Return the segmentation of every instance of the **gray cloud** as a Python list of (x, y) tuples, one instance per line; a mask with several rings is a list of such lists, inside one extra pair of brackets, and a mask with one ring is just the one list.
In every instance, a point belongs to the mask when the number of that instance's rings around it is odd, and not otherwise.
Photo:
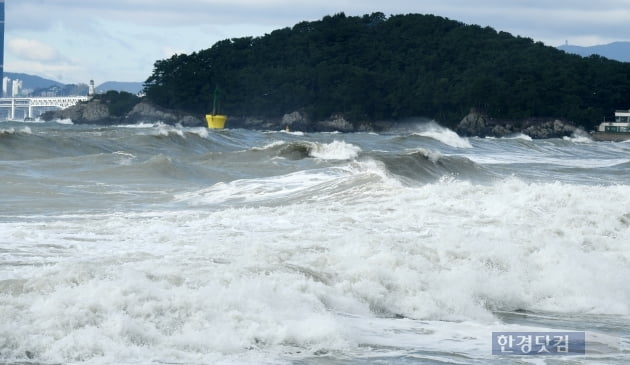
[(16, 30), (25, 29), (45, 29), (60, 23), (69, 28), (85, 31), (96, 31), (90, 24), (99, 19), (105, 19), (167, 28), (195, 24), (223, 25), (228, 24), (244, 24), (264, 26), (289, 26), (303, 20), (318, 19), (325, 15), (342, 11), (354, 15), (378, 11), (388, 14), (411, 13), (433, 13), (469, 23), (492, 26), (500, 30), (521, 29), (525, 31), (531, 30), (531, 37), (550, 36), (569, 36), (573, 33), (583, 36), (590, 35), (606, 38), (624, 39), (629, 37), (630, 0), (577, 1), (561, 0), (548, 1), (537, 0), (527, 1), (483, 0), (472, 1), (458, 0), (413, 1), (407, 0), (391, 0), (386, 2), (373, 0), (354, 1), (344, 0), (298, 1), (278, 0), (133, 0), (86, 1), (82, 0), (21, 0), (6, 4), (13, 19), (8, 20), (7, 26)]
[[(6, 18), (7, 41), (18, 39), (8, 51), (7, 64), (24, 72), (27, 64), (33, 70), (52, 70), (60, 74), (66, 70), (65, 78), (87, 79), (97, 72), (96, 79), (143, 80), (148, 76), (155, 60), (168, 57), (175, 52), (190, 52), (209, 47), (217, 40), (248, 35), (259, 36), (278, 28), (290, 26), (304, 20), (317, 20), (326, 15), (343, 12), (349, 15), (359, 15), (379, 11), (387, 15), (414, 13), (436, 14), (469, 24), (478, 24), (544, 42), (549, 45), (560, 45), (566, 38), (571, 44), (586, 45), (630, 39), (630, 0), (387, 0), (318, 0), (81, 0), (13, 0), (6, 3)], [(33, 53), (25, 40), (39, 41), (51, 48), (40, 48), (48, 52)], [(29, 63), (21, 62), (30, 57)]]

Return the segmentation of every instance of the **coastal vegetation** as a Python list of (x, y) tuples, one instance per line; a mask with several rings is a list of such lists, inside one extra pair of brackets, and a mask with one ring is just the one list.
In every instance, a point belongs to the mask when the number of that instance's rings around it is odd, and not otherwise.
[(227, 39), (216, 43), (211, 48), (188, 54), (181, 54), (155, 62), (152, 75), (145, 82), (147, 99), (161, 107), (201, 114), (211, 111), (213, 91), (217, 85), (222, 91), (221, 107), (223, 112), (235, 117), (280, 118), (285, 114), (300, 110), (312, 121), (339, 115), (354, 123), (421, 117), (433, 118), (452, 128), (473, 108), (492, 118), (520, 121), (536, 117), (563, 118), (589, 129), (617, 109), (630, 107), (630, 64), (593, 56), (586, 58), (569, 54), (538, 42), (487, 27), (468, 25), (438, 16), (417, 14), (386, 16), (380, 12), (353, 18), (340, 13), (317, 21), (299, 23), (291, 28), (279, 29), (263, 36)]
[(93, 99), (99, 101), (104, 104), (107, 108), (110, 116), (115, 117), (123, 117), (133, 109), (139, 102), (141, 98), (134, 94), (123, 91), (111, 90), (103, 94), (96, 94)]
[(133, 94), (127, 92), (109, 91), (103, 94), (98, 94), (86, 102), (81, 102), (69, 108), (45, 112), (41, 117), (44, 120), (61, 119), (71, 119), (74, 123), (83, 124), (115, 124), (129, 118), (129, 114), (139, 105), (141, 98)]

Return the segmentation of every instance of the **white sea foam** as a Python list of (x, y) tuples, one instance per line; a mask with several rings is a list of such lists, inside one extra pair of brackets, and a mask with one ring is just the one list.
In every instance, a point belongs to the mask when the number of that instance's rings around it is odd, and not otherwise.
[[(327, 161), (316, 158), (280, 161), (291, 169), (255, 175), (256, 153), (237, 153), (218, 163), (172, 154), (167, 145), (159, 156), (119, 140), (106, 145), (118, 158), (103, 154), (44, 160), (5, 161), (1, 170), (6, 187), (3, 203), (8, 207), (0, 218), (0, 319), (0, 340), (0, 361), (8, 363), (233, 363), (402, 362), (491, 363), (490, 344), (491, 331), (582, 328), (593, 332), (599, 343), (615, 343), (600, 333), (630, 326), (630, 212), (630, 187), (621, 167), (592, 172), (621, 182), (604, 186), (525, 181), (500, 175), (501, 167), (487, 166), (498, 177), (478, 185), (450, 175), (434, 183), (403, 184), (377, 158), (397, 159), (406, 153), (421, 152), (437, 163), (449, 164), (454, 149), (422, 139), (430, 147), (416, 150), (417, 138), (375, 140), (354, 135), (334, 147), (333, 136), (308, 136), (309, 142), (276, 142), (265, 147), (275, 149), (281, 144), (310, 152), (317, 142), (333, 156), (346, 155), (346, 159)], [(535, 160), (604, 161), (627, 160), (625, 145), (592, 143), (578, 146), (558, 140), (526, 142), (476, 139), (474, 149), (457, 151), (468, 158), (478, 155), (522, 159), (530, 152)], [(197, 181), (118, 176), (114, 183), (96, 182), (100, 170), (115, 174), (121, 159), (141, 168), (169, 171), (175, 165), (192, 170), (251, 169), (238, 176), (257, 176), (204, 187), (204, 174)], [(528, 319), (518, 325), (502, 319), (505, 313), (530, 313), (534, 311), (551, 319)], [(283, 136), (251, 133), (244, 138), (260, 146)], [(353, 155), (353, 147), (385, 146), (386, 152)], [(35, 203), (47, 207), (32, 214), (21, 206)], [(24, 180), (22, 168), (40, 174)], [(605, 354), (606, 363), (625, 354)], [(608, 319), (612, 329), (605, 329), (600, 318)], [(83, 125), (76, 135), (86, 139)], [(583, 361), (602, 359), (589, 354)], [(148, 132), (125, 130), (130, 135)], [(554, 317), (579, 319), (556, 321)], [(70, 170), (68, 179), (58, 178)], [(124, 175), (135, 169), (124, 167)]]
[(267, 144), (261, 147), (253, 147), (252, 150), (255, 150), (260, 151), (265, 150), (272, 149), (276, 147), (285, 145), (288, 143), (284, 141), (274, 141), (272, 142)]
[(128, 152), (122, 151), (114, 151), (116, 152), (112, 152), (112, 154), (118, 155), (130, 158), (135, 158), (137, 157), (133, 154)]
[(431, 162), (436, 163), (443, 155), (439, 151), (433, 150), (429, 150), (422, 148), (415, 148), (407, 151), (408, 154), (420, 153), (427, 157)]
[(282, 130), (279, 132), (283, 133), (298, 136), (303, 136), (305, 135), (304, 132), (300, 131), (290, 131)]
[(564, 137), (563, 139), (567, 141), (570, 141), (576, 143), (592, 143), (593, 141), (590, 135), (586, 132), (580, 129), (578, 129), (569, 137)]
[(0, 129), (0, 134), (5, 134), (9, 135), (22, 134), (31, 135), (32, 131), (30, 127), (26, 126), (21, 128), (17, 128), (12, 127), (10, 128)]
[(54, 122), (58, 124), (67, 125), (72, 125), (74, 124), (72, 120), (68, 118), (64, 119), (55, 119)]
[[(446, 181), (417, 188), (395, 186), (381, 179), (357, 187), (285, 203), (216, 210), (207, 209), (61, 217), (45, 224), (36, 221), (0, 224), (3, 245), (16, 242), (32, 256), (4, 256), (8, 259), (47, 263), (46, 267), (24, 265), (1, 268), (0, 286), (7, 295), (0, 297), (0, 317), (12, 320), (0, 322), (3, 356), (7, 359), (21, 359), (27, 351), (42, 362), (135, 362), (158, 358), (164, 362), (262, 361), (249, 356), (263, 356), (266, 363), (298, 351), (308, 355), (323, 350), (329, 352), (360, 353), (359, 343), (414, 348), (414, 342), (438, 350), (468, 353), (471, 357), (487, 356), (487, 337), (492, 330), (515, 327), (498, 324), (491, 311), (524, 309), (566, 313), (594, 313), (630, 315), (629, 265), (630, 259), (630, 189), (626, 186), (592, 187), (559, 184), (530, 184), (512, 178), (486, 187), (458, 181)], [(311, 178), (314, 186), (325, 179), (298, 174), (281, 178), (288, 189), (275, 193), (292, 195), (300, 180)], [(223, 194), (239, 196), (238, 184), (224, 186)], [(356, 174), (346, 171), (328, 179), (352, 179)], [(409, 318), (403, 322), (387, 318), (399, 315)], [(277, 183), (272, 181), (260, 181), (260, 188)]]
[(521, 133), (519, 133), (517, 134), (505, 137), (501, 137), (504, 139), (512, 139), (528, 141), (533, 141), (533, 139), (528, 135)]
[(309, 154), (313, 157), (328, 160), (346, 160), (355, 159), (361, 151), (359, 147), (344, 141), (336, 140), (330, 143), (314, 143)]
[(304, 141), (298, 142), (275, 141), (267, 144), (262, 147), (254, 147), (253, 150), (266, 150), (275, 148), (279, 146), (287, 146), (293, 143), (300, 143), (307, 147), (309, 157), (325, 160), (349, 160), (356, 159), (361, 151), (361, 148), (353, 144), (342, 141), (335, 140), (335, 141), (328, 143)]
[(357, 162), (345, 166), (307, 171), (300, 171), (290, 174), (257, 179), (242, 179), (226, 183), (221, 182), (209, 187), (197, 191), (175, 194), (175, 200), (193, 205), (237, 204), (244, 204), (248, 205), (269, 202), (276, 204), (281, 201), (289, 203), (300, 199), (313, 200), (319, 200), (323, 196), (327, 196), (338, 191), (342, 191), (350, 185), (363, 182), (383, 181), (392, 186), (400, 186), (399, 182), (390, 176), (382, 164), (372, 160)]
[(162, 123), (157, 124), (152, 130), (152, 134), (160, 136), (164, 136), (175, 135), (185, 138), (185, 136), (184, 131), (180, 128), (170, 125)]
[(452, 147), (461, 148), (472, 148), (472, 146), (468, 140), (468, 139), (459, 136), (457, 133), (434, 122), (423, 124), (417, 126), (418, 132), (414, 133), (415, 134), (421, 136), (432, 138)]
[(116, 128), (141, 129), (150, 128), (154, 128), (162, 125), (166, 125), (166, 124), (160, 121), (155, 121), (157, 122), (142, 122), (131, 124), (125, 124), (115, 125)]
[(615, 166), (630, 162), (628, 158), (590, 159), (569, 158), (547, 157), (545, 156), (525, 155), (520, 156), (516, 155), (467, 155), (465, 156), (476, 163), (485, 164), (544, 164), (569, 167), (588, 168), (602, 168)]
[(202, 138), (208, 138), (209, 134), (208, 128), (202, 127), (199, 127), (195, 128), (189, 128), (187, 131), (193, 134), (195, 134)]

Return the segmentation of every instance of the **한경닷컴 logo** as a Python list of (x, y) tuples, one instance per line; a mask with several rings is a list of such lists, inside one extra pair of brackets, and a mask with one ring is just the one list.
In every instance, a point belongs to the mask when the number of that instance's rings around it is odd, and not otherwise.
[(585, 355), (585, 332), (492, 332), (492, 354), (495, 355)]

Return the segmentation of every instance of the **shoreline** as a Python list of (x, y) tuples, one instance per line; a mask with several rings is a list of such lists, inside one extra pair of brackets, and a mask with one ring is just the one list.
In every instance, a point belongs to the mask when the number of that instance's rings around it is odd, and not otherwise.
[(591, 138), (595, 141), (600, 141), (621, 142), (629, 140), (630, 140), (630, 133), (615, 133), (599, 132), (595, 132), (590, 134)]

